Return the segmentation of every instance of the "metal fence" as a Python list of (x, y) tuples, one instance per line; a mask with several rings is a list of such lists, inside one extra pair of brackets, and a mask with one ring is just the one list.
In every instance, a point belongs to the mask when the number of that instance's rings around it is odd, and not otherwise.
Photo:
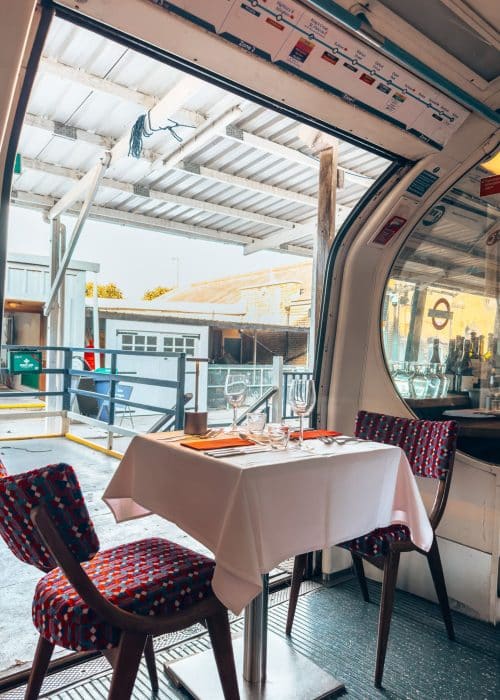
[(291, 382), (295, 379), (312, 379), (312, 372), (301, 368), (289, 367), (284, 367), (278, 363), (271, 365), (208, 365), (208, 381), (207, 402), (208, 410), (221, 410), (227, 408), (227, 404), (224, 394), (224, 388), (227, 376), (231, 374), (243, 374), (247, 376), (249, 387), (248, 395), (245, 404), (249, 407), (273, 387), (277, 387), (281, 394), (280, 399), (281, 403), (280, 418), (287, 419), (296, 418), (289, 404), (289, 393)]
[[(106, 429), (108, 433), (108, 447), (111, 448), (113, 434), (136, 435), (137, 431), (116, 424), (117, 405), (129, 410), (135, 408), (162, 414), (168, 421), (169, 417), (175, 429), (182, 429), (184, 425), (186, 358), (185, 353), (150, 353), (146, 352), (54, 346), (10, 346), (4, 346), (8, 352), (13, 351), (31, 353), (42, 352), (42, 366), (39, 371), (22, 373), (45, 375), (49, 376), (49, 383), (55, 387), (48, 390), (18, 391), (0, 391), (0, 397), (17, 398), (61, 398), (60, 405), (41, 414), (47, 417), (60, 415), (64, 418), (76, 420)], [(117, 368), (119, 356), (148, 356), (172, 358), (176, 361), (175, 379), (163, 379), (156, 377), (135, 376), (129, 373), (120, 373)], [(175, 401), (171, 407), (136, 402), (127, 397), (123, 392), (116, 391), (120, 384), (128, 386), (139, 384), (173, 389), (175, 393)], [(109, 368), (101, 372), (74, 368), (74, 359), (90, 352), (104, 355), (109, 361)], [(77, 413), (73, 411), (75, 399), (85, 399), (90, 400), (89, 410)], [(91, 409), (92, 401), (95, 411)], [(54, 375), (59, 378), (54, 380)]]
[[(45, 347), (15, 345), (2, 348), (9, 351), (42, 352), (43, 360), (39, 374), (48, 376), (47, 390), (0, 391), (0, 398), (48, 398), (46, 410), (37, 414), (46, 417), (61, 416), (63, 420), (63, 435), (68, 431), (70, 419), (107, 430), (108, 448), (112, 448), (114, 434), (132, 436), (139, 433), (134, 428), (132, 408), (156, 413), (161, 417), (148, 430), (183, 429), (185, 404), (193, 395), (185, 393), (186, 375), (194, 373), (186, 370), (186, 362), (197, 358), (186, 358), (184, 353), (163, 353), (142, 351), (51, 346)], [(284, 367), (282, 357), (275, 357), (272, 365), (208, 365), (207, 409), (211, 415), (210, 425), (228, 425), (228, 406), (224, 393), (226, 378), (230, 373), (247, 375), (249, 388), (244, 411), (239, 416), (240, 423), (251, 410), (265, 410), (268, 420), (292, 420), (296, 417), (289, 403), (290, 385), (294, 379), (312, 378), (312, 373), (302, 368)], [(139, 357), (174, 358), (176, 363), (175, 371), (170, 370), (170, 378), (140, 376), (133, 372), (119, 371), (120, 357)], [(138, 385), (173, 389), (176, 398), (167, 406), (131, 400), (132, 388)], [(83, 355), (87, 353), (104, 356), (107, 368), (95, 371), (88, 370)], [(117, 422), (118, 415), (128, 415), (133, 428), (126, 428)]]

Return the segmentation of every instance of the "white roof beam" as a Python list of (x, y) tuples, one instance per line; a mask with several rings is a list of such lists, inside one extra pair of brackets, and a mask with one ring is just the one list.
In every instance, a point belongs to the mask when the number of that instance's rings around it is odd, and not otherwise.
[[(310, 236), (314, 237), (316, 234), (316, 226), (309, 223), (298, 227), (292, 231), (282, 231), (270, 234), (254, 241), (246, 246), (244, 250), (244, 255), (248, 255), (263, 250), (274, 249), (278, 248), (284, 244), (297, 240), (304, 236)], [(351, 210), (350, 208), (342, 205), (337, 205), (336, 210), (343, 221)]]
[(244, 255), (252, 254), (261, 250), (269, 250), (278, 248), (285, 243), (290, 243), (295, 239), (307, 235), (314, 236), (315, 232), (314, 224), (300, 228), (298, 227), (294, 232), (286, 231), (282, 231), (271, 234), (260, 239), (256, 239), (244, 247)]
[(24, 120), (24, 124), (31, 127), (47, 131), (56, 136), (72, 141), (82, 141), (100, 149), (109, 150), (115, 144), (115, 139), (91, 132), (34, 114), (26, 113)]
[[(191, 76), (186, 76), (179, 81), (155, 106), (150, 113), (153, 123), (162, 123), (181, 108), (186, 99), (201, 88), (202, 84), (199, 80)], [(48, 212), (49, 219), (53, 219), (75, 203), (93, 182), (93, 174), (91, 170)], [(127, 133), (116, 142), (109, 152), (110, 156), (108, 167), (117, 161), (128, 156), (130, 133), (127, 129)]]
[(75, 82), (95, 91), (115, 96), (126, 101), (142, 105), (146, 109), (152, 109), (159, 101), (156, 97), (121, 85), (109, 79), (100, 77), (92, 74), (84, 70), (62, 63), (52, 58), (44, 56), (41, 60), (39, 70), (42, 73), (49, 73), (71, 82)]
[[(101, 186), (106, 187), (132, 195), (179, 205), (199, 210), (254, 222), (259, 224), (277, 227), (288, 230), (289, 234), (296, 238), (302, 233), (303, 225), (279, 218), (250, 211), (217, 204), (210, 202), (177, 195), (162, 191), (148, 188), (147, 185), (136, 185), (114, 179), (102, 177)], [(79, 182), (83, 175), (80, 171), (62, 166), (28, 158), (23, 158), (23, 167), (27, 169), (73, 180)]]
[(176, 169), (191, 173), (201, 177), (221, 182), (244, 189), (260, 193), (315, 208), (317, 207), (317, 196), (307, 195), (280, 187), (271, 185), (239, 176), (212, 169), (207, 167), (187, 162), (180, 162), (176, 167)]
[[(273, 154), (294, 163), (317, 170), (319, 170), (319, 160), (314, 156), (310, 156), (295, 149), (278, 143), (266, 138), (254, 134), (234, 126), (228, 126), (224, 131), (218, 132), (223, 136), (234, 141), (243, 143), (269, 154)], [(355, 179), (358, 184), (363, 184), (367, 187), (376, 180), (376, 177), (369, 176), (356, 172), (339, 164), (338, 169), (344, 173), (346, 177)]]
[[(90, 209), (88, 219), (126, 225), (134, 228), (153, 230), (191, 238), (195, 237), (221, 243), (236, 244), (245, 246), (255, 241), (252, 237), (200, 226), (196, 226), (146, 215), (138, 214), (100, 206), (93, 205)], [(46, 211), (54, 205), (54, 199), (44, 195), (36, 195), (30, 192), (12, 190), (12, 204), (32, 209)], [(276, 248), (277, 252), (286, 253), (308, 257), (312, 257), (313, 252), (310, 248), (291, 245), (284, 249)], [(70, 215), (78, 215), (79, 207), (71, 207), (65, 212)]]
[(314, 157), (312, 157), (297, 150), (259, 136), (234, 126), (228, 126), (224, 131), (218, 132), (223, 136), (234, 141), (243, 143), (257, 149), (280, 157), (288, 161), (294, 162), (304, 167), (311, 168), (315, 170), (319, 170), (319, 161)]
[[(281, 187), (271, 185), (196, 164), (186, 161), (177, 163), (172, 169), (189, 173), (246, 190), (260, 193), (265, 195), (315, 208), (317, 207), (317, 196), (308, 195)], [(25, 125), (47, 131), (58, 137), (82, 141), (96, 147), (108, 150), (116, 143), (116, 139), (60, 123), (38, 115), (27, 114), (25, 118)], [(161, 155), (144, 149), (141, 158), (152, 163), (161, 160)], [(26, 162), (25, 157), (22, 162)]]

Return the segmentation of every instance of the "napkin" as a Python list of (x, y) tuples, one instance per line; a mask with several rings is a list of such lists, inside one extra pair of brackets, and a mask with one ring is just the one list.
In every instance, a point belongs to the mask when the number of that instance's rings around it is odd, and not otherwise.
[[(343, 433), (336, 431), (330, 430), (314, 429), (309, 430), (304, 430), (304, 438), (305, 440), (318, 438), (323, 437), (333, 437), (341, 435)], [(290, 440), (299, 439), (300, 434), (299, 431), (295, 431), (290, 434)]]
[(197, 450), (213, 450), (223, 448), (249, 446), (255, 444), (253, 441), (237, 437), (233, 438), (213, 439), (214, 440), (204, 439), (185, 441), (180, 442), (181, 445)]

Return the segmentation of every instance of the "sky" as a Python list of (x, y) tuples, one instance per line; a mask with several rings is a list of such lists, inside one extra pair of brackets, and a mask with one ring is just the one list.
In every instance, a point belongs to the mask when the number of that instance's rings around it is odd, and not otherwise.
[[(116, 283), (128, 299), (140, 299), (146, 290), (160, 286), (183, 286), (196, 282), (297, 263), (306, 258), (268, 251), (261, 251), (247, 256), (243, 255), (243, 246), (223, 244), (89, 220), (85, 225), (73, 256), (76, 260), (100, 263), (97, 284)], [(19, 253), (49, 256), (51, 226), (43, 221), (42, 213), (12, 206), (10, 210), (10, 221), (8, 237), (8, 253)], [(69, 217), (63, 220), (67, 227), (68, 240), (76, 219)], [(88, 280), (93, 280), (94, 274), (88, 273)]]

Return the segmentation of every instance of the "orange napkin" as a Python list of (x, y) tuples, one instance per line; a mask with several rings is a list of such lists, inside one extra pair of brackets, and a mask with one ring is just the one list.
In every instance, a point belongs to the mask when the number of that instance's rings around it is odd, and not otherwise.
[[(312, 429), (310, 430), (304, 430), (304, 438), (305, 440), (323, 437), (333, 437), (343, 434), (337, 431), (317, 429)], [(299, 439), (300, 434), (299, 431), (295, 431), (290, 434), (290, 440)]]
[(187, 447), (197, 450), (211, 450), (223, 448), (249, 446), (255, 444), (253, 441), (236, 437), (234, 438), (227, 438), (210, 440), (208, 439), (203, 439), (187, 441), (181, 441), (180, 444)]

